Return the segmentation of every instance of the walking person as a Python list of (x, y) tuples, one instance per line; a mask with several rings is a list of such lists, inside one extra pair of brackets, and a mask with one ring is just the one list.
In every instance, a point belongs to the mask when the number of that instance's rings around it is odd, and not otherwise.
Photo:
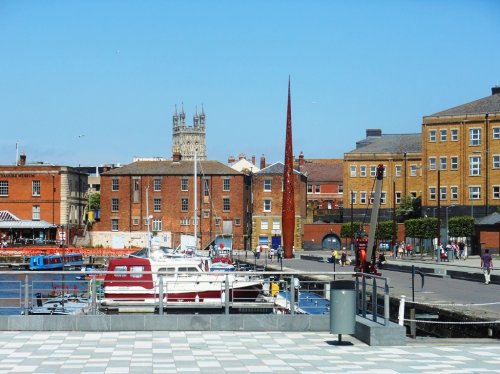
[(491, 271), (493, 268), (493, 260), (491, 254), (489, 253), (489, 249), (485, 249), (484, 253), (481, 257), (481, 267), (483, 271), (485, 278), (485, 284), (489, 284), (490, 282)]
[(460, 259), (466, 260), (465, 247), (465, 243), (463, 241), (459, 241), (457, 245), (458, 245), (459, 251)]
[(347, 255), (346, 248), (344, 247), (341, 253), (341, 266), (344, 267), (347, 260)]

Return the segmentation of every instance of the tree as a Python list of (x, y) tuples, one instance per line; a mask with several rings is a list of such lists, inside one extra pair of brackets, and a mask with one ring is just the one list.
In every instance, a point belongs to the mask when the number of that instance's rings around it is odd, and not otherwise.
[(90, 193), (88, 199), (88, 210), (95, 210), (100, 209), (100, 193)]
[[(438, 219), (436, 218), (424, 217), (426, 218), (409, 219), (405, 221), (405, 232), (407, 237), (423, 239), (433, 239), (437, 237), (438, 233), (437, 227)], [(423, 251), (421, 251), (421, 255), (423, 256)], [(432, 252), (433, 256), (434, 258), (434, 252)]]
[(391, 240), (393, 236), (393, 221), (391, 220), (388, 220), (384, 221), (380, 221), (377, 226), (376, 237), (376, 239), (381, 240)]
[(460, 217), (453, 217), (448, 220), (448, 232), (449, 236), (454, 237), (470, 237), (474, 235), (474, 219), (469, 216), (464, 216)]
[[(341, 226), (341, 230), (340, 235), (343, 238), (350, 238), (351, 236), (351, 222), (347, 222), (349, 223), (345, 223)], [(354, 221), (352, 227), (353, 225), (353, 229), (352, 231), (355, 237), (358, 232), (362, 231), (362, 229), (363, 225), (361, 221)]]
[(396, 214), (404, 221), (407, 219), (417, 218), (421, 216), (421, 197), (415, 197), (408, 195), (409, 196), (402, 197), (401, 201), (399, 205), (396, 209)]

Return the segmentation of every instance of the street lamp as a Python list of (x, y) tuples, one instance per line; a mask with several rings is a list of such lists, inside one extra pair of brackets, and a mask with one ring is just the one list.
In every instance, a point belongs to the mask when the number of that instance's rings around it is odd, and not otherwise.
[(448, 213), (448, 209), (449, 209), (456, 206), (456, 204), (451, 204), (453, 205), (446, 206), (445, 211), (446, 209), (446, 240), (447, 244), (449, 240), (449, 226)]

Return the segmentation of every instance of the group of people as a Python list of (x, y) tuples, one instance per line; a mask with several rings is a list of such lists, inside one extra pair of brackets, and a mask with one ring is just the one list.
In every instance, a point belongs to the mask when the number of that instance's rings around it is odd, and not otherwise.
[[(273, 262), (274, 258), (276, 257), (279, 262), (283, 257), (283, 253), (284, 255), (283, 249), (281, 245), (278, 245), (278, 248), (270, 247), (267, 254), (271, 262)], [(263, 246), (259, 244), (259, 245), (256, 246), (254, 254), (256, 259), (260, 259), (261, 253), (265, 251), (264, 250)], [(295, 257), (295, 249), (293, 246), (293, 257)]]
[(453, 260), (454, 258), (466, 260), (465, 245), (462, 241), (449, 241), (445, 246), (441, 245), (440, 252), (440, 257), (441, 261), (446, 261)]
[(401, 258), (404, 256), (402, 255), (408, 256), (412, 255), (412, 249), (413, 249), (410, 243), (406, 243), (403, 241), (401, 241), (397, 246), (397, 252), (396, 250), (397, 256), (397, 257)]
[(347, 252), (345, 247), (343, 247), (341, 252), (340, 253), (340, 257), (336, 248), (332, 252), (331, 257), (329, 260), (330, 263), (336, 263), (338, 258), (338, 261), (342, 267), (346, 265), (346, 264), (350, 264), (350, 261), (347, 256)]

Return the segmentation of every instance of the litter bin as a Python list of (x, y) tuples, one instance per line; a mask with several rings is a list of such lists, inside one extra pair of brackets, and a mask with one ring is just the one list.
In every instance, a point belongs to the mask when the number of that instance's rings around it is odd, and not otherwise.
[(351, 280), (338, 280), (330, 282), (330, 333), (335, 334), (339, 334), (339, 342), (341, 339), (341, 334), (355, 334), (356, 312), (356, 299), (355, 282)]

